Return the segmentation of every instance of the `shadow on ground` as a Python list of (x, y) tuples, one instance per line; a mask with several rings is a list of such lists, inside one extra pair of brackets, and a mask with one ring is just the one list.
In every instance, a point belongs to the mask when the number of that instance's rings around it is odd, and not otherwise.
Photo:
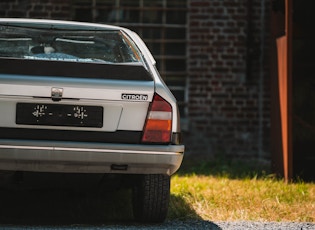
[(101, 224), (105, 222), (126, 221), (132, 221), (132, 213), (128, 196), (129, 191), (121, 189), (117, 190), (107, 191), (100, 192), (96, 190), (83, 190), (58, 188), (50, 187), (52, 188), (20, 189), (0, 189), (0, 196), (1, 207), (0, 212), (0, 224), (35, 225), (50, 225), (97, 224)]
[[(264, 159), (240, 158), (235, 159), (233, 158), (229, 158), (225, 156), (209, 157), (202, 155), (187, 155), (184, 159), (182, 164), (177, 174), (181, 176), (190, 175), (199, 175), (219, 177), (223, 177), (231, 179), (265, 178), (270, 178), (283, 179), (282, 175), (277, 175), (272, 169), (272, 161)], [(293, 170), (295, 174), (293, 177), (292, 182), (302, 182), (300, 181), (315, 183), (315, 175), (313, 172), (312, 165), (313, 167), (315, 161), (314, 158), (296, 159), (295, 166)]]
[[(41, 179), (36, 178), (31, 181), (26, 180), (18, 185), (3, 186), (0, 190), (0, 228), (4, 226), (14, 226), (19, 229), (23, 229), (25, 226), (32, 227), (32, 229), (40, 229), (44, 227), (54, 226), (54, 229), (60, 229), (71, 229), (75, 226), (93, 229), (111, 226), (116, 229), (138, 229), (140, 228), (147, 229), (148, 225), (144, 226), (138, 224), (133, 221), (131, 198), (131, 190), (124, 188), (113, 188), (110, 183), (107, 189), (100, 189), (92, 186), (88, 187), (84, 186), (84, 189), (71, 185), (66, 188), (62, 188), (55, 186), (57, 180), (66, 180), (62, 183), (69, 183), (66, 179), (60, 177), (54, 178), (42, 176)], [(166, 222), (161, 225), (149, 225), (149, 227), (155, 229), (171, 227), (173, 230), (178, 224), (183, 225), (180, 229), (191, 229), (192, 226), (202, 225), (208, 229), (219, 230), (218, 226), (211, 222), (201, 220), (199, 216), (194, 211), (181, 197), (171, 196), (169, 214)], [(76, 183), (82, 184), (86, 179), (89, 185), (92, 179), (83, 177), (81, 181)], [(182, 207), (176, 209), (173, 207)]]
[(192, 175), (190, 174), (200, 175), (220, 177), (224, 177), (232, 179), (242, 179), (258, 177), (275, 177), (271, 170), (271, 162), (267, 160), (245, 159), (234, 159), (223, 156), (219, 156), (212, 158), (205, 156), (201, 156), (189, 155), (184, 158), (182, 165), (176, 175)]

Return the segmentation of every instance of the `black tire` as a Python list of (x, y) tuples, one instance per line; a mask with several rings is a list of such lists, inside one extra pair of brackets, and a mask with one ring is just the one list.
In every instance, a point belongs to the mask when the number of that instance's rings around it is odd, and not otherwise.
[(151, 174), (147, 175), (143, 175), (139, 176), (137, 181), (133, 189), (133, 208), (134, 216), (137, 221), (144, 222), (153, 222), (158, 223), (163, 222), (166, 218), (168, 210), (170, 195), (170, 176), (166, 175), (160, 175)]

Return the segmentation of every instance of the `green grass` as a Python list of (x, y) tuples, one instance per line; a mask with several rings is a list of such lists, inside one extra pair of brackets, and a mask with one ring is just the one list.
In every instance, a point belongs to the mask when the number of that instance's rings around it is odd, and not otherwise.
[(287, 184), (280, 178), (277, 178), (271, 174), (267, 163), (262, 162), (252, 161), (231, 161), (224, 159), (216, 161), (208, 160), (195, 162), (191, 160), (186, 159), (188, 163), (184, 164), (180, 171), (172, 177), (171, 188), (171, 198), (169, 215), (169, 219), (177, 219), (198, 218), (206, 220), (241, 220), (264, 221), (292, 221), (315, 222), (315, 184), (299, 181)]

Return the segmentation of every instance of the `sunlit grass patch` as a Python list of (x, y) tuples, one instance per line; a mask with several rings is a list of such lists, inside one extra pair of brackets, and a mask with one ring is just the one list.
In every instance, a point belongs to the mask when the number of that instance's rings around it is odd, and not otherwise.
[[(225, 172), (220, 174), (219, 170), (213, 175), (203, 169), (201, 174), (196, 167), (195, 172), (179, 173), (172, 177), (171, 186), (171, 195), (170, 218), (186, 218), (197, 217), (207, 220), (241, 220), (264, 221), (292, 221), (315, 222), (315, 183), (305, 183), (302, 181), (286, 184), (281, 180), (262, 172), (244, 174), (240, 176), (236, 174), (232, 175), (233, 169), (227, 168)], [(171, 202), (176, 196), (177, 202)]]

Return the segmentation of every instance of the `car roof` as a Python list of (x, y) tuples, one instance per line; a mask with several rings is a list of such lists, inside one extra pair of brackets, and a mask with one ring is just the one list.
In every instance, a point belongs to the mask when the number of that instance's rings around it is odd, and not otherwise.
[(17, 26), (26, 26), (28, 25), (37, 28), (48, 28), (63, 29), (84, 30), (126, 30), (126, 28), (111, 25), (96, 23), (83, 22), (71, 21), (60, 20), (44, 19), (39, 19), (17, 18), (0, 18), (0, 24), (10, 25)]

